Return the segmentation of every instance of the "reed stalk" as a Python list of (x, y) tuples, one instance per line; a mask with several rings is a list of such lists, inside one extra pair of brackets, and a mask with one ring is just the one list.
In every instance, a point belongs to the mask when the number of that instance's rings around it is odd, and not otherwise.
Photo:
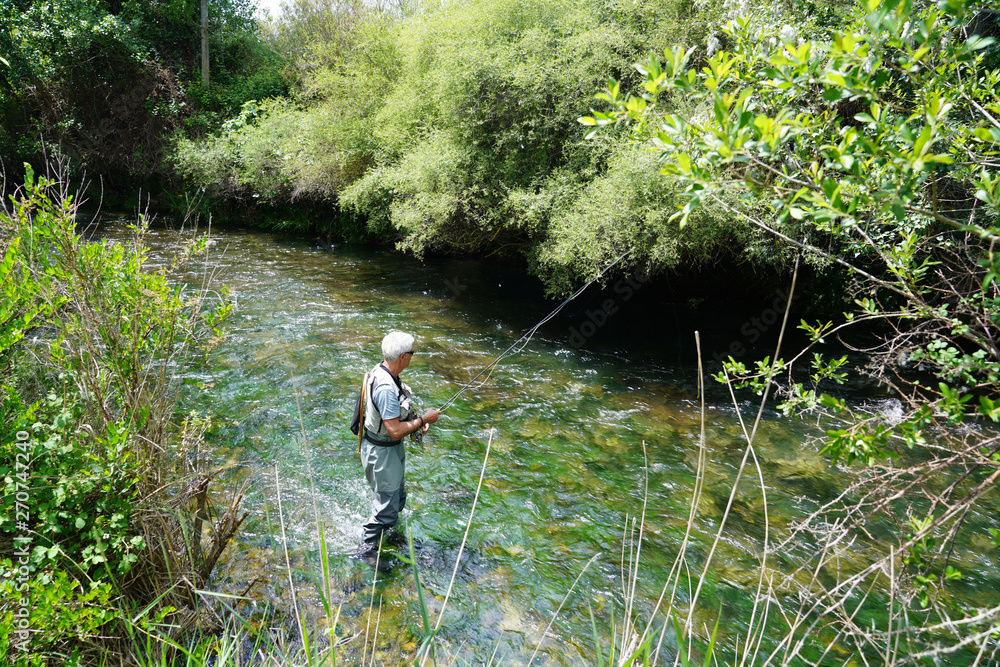
[[(462, 556), (469, 534), (481, 490), (490, 453), (495, 430), (491, 429), (476, 490), (463, 536), (456, 558), (453, 570), (440, 612), (432, 632), (430, 632), (430, 637), (436, 636), (441, 626), (445, 612), (453, 587), (461, 561)], [(429, 653), (429, 649), (418, 653), (421, 667), (425, 666)], [(416, 560), (413, 552), (411, 539), (411, 558), (413, 558), (414, 569), (416, 573)], [(423, 607), (423, 596), (420, 600)], [(426, 615), (426, 609), (422, 610)]]

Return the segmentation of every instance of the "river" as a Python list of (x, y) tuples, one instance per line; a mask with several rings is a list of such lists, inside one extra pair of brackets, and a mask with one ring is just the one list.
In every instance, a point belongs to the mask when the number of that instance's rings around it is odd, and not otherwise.
[[(407, 506), (401, 524), (415, 540), (418, 569), (434, 624), (449, 586), (489, 443), (490, 450), (481, 491), (440, 630), (441, 651), (462, 664), (526, 664), (538, 647), (534, 665), (596, 664), (593, 618), (606, 655), (613, 624), (620, 631), (625, 611), (642, 624), (648, 621), (685, 535), (702, 429), (693, 331), (702, 331), (705, 359), (739, 346), (766, 353), (785, 297), (757, 306), (704, 310), (695, 302), (672, 307), (662, 282), (648, 286), (636, 277), (616, 277), (600, 292), (598, 286), (543, 327), (523, 348), (459, 398), (420, 444), (407, 442)], [(322, 524), (330, 559), (332, 603), (342, 609), (336, 633), (342, 663), (357, 664), (374, 650), (376, 664), (397, 664), (417, 650), (423, 623), (411, 568), (401, 563), (380, 574), (352, 558), (371, 504), (348, 423), (360, 376), (380, 359), (379, 339), (391, 329), (405, 330), (416, 336), (414, 359), (403, 375), (423, 407), (438, 407), (555, 306), (521, 267), (490, 261), (438, 258), (423, 262), (391, 252), (236, 230), (214, 231), (209, 265), (217, 284), (227, 285), (236, 304), (227, 339), (200, 370), (183, 378), (185, 407), (212, 416), (208, 457), (214, 466), (227, 466), (226, 482), (252, 481), (244, 506), (251, 513), (217, 570), (212, 587), (251, 599), (237, 607), (256, 627), (269, 627), (295, 645), (292, 587), (308, 627), (325, 628), (318, 526)], [(733, 651), (750, 615), (765, 535), (764, 505), (755, 469), (747, 469), (705, 582), (695, 624), (701, 639), (721, 613), (720, 651)], [(765, 482), (772, 543), (786, 534), (790, 524), (841, 493), (845, 477), (818, 454), (815, 425), (766, 410), (755, 443)], [(751, 395), (740, 395), (738, 412), (723, 386), (710, 381), (705, 416), (707, 472), (687, 560), (695, 576), (704, 563), (746, 446), (739, 415), (752, 422), (758, 406)], [(149, 232), (154, 265), (175, 249), (185, 235), (167, 225)], [(786, 546), (785, 563), (807, 558), (813, 546), (805, 539)], [(637, 518), (645, 513), (637, 578), (627, 564), (638, 543)], [(121, 220), (108, 219), (101, 234), (122, 239), (127, 233)], [(676, 652), (672, 625), (666, 629), (660, 664)], [(185, 277), (192, 287), (201, 283), (203, 267)], [(691, 592), (685, 582), (677, 600), (683, 610)], [(657, 638), (664, 620), (662, 610), (655, 619)]]

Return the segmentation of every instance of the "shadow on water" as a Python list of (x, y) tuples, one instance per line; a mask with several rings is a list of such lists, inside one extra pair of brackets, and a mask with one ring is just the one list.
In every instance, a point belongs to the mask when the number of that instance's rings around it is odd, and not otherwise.
[[(543, 328), (523, 351), (503, 362), (485, 382), (462, 395), (421, 444), (408, 443), (408, 505), (402, 520), (418, 543), (418, 560), (432, 613), (441, 606), (464, 531), (490, 429), (496, 429), (484, 486), (440, 637), (466, 661), (485, 663), (497, 648), (507, 664), (522, 664), (543, 639), (546, 647), (535, 664), (570, 665), (585, 663), (593, 645), (587, 604), (601, 620), (622, 604), (621, 563), (626, 525), (643, 510), (644, 442), (649, 458), (647, 522), (637, 614), (652, 610), (683, 536), (696, 466), (699, 425), (692, 331), (702, 330), (708, 351), (729, 351), (736, 340), (751, 356), (777, 333), (771, 305), (714, 309), (671, 302), (668, 287), (622, 278), (588, 294)], [(540, 283), (512, 265), (441, 257), (423, 263), (391, 253), (344, 245), (333, 246), (245, 231), (215, 232), (210, 267), (237, 302), (228, 339), (202, 371), (187, 379), (186, 406), (215, 416), (209, 436), (217, 462), (232, 464), (255, 481), (244, 506), (251, 511), (239, 544), (228, 550), (214, 585), (230, 593), (248, 589), (256, 607), (291, 608), (274, 476), (277, 469), (289, 556), (305, 616), (321, 625), (317, 514), (324, 527), (332, 562), (333, 602), (344, 604), (340, 635), (370, 632), (369, 605), (380, 606), (379, 647), (384, 661), (414, 652), (421, 623), (409, 568), (398, 566), (375, 583), (372, 570), (351, 559), (371, 505), (348, 424), (359, 377), (380, 359), (379, 340), (388, 330), (401, 329), (415, 334), (417, 355), (404, 377), (424, 407), (437, 407), (553, 308)], [(767, 478), (772, 527), (779, 538), (791, 522), (841, 491), (839, 478), (808, 440), (811, 427), (771, 411), (755, 442)], [(760, 494), (745, 480), (709, 586), (736, 633), (749, 610), (764, 530)], [(695, 537), (694, 560), (702, 559), (723, 511), (745, 445), (736, 414), (721, 387), (712, 390), (708, 415), (709, 478)], [(548, 638), (541, 633), (583, 566), (596, 552), (602, 555), (581, 581)], [(155, 261), (180, 242), (176, 231), (155, 228), (149, 235)], [(120, 221), (108, 223), (101, 234), (115, 239), (127, 235)], [(343, 647), (348, 657), (363, 649), (357, 638)], [(751, 419), (757, 406), (747, 398), (740, 407)]]

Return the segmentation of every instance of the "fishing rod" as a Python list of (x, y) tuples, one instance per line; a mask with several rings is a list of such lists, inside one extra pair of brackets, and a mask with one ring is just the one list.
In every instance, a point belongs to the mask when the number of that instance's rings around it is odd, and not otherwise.
[[(471, 380), (463, 386), (438, 409), (442, 412), (447, 408), (482, 376), (495, 367), (506, 357), (514, 352), (518, 352), (523, 349), (541, 326), (550, 320), (556, 315), (568, 304), (633, 251), (629, 249), (606, 267), (594, 278), (579, 288), (552, 311), (518, 339), (502, 353), (495, 358), (490, 364), (485, 367)], [(519, 349), (515, 350), (523, 339), (524, 342)]]

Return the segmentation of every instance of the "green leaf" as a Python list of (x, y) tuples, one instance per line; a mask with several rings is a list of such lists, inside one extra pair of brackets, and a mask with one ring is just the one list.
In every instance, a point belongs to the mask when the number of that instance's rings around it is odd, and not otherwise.
[(711, 635), (709, 644), (706, 650), (705, 658), (703, 663), (703, 667), (708, 667), (711, 665), (714, 655), (714, 648), (716, 643), (718, 627), (721, 620), (721, 601), (720, 603), (719, 611), (717, 615), (717, 619)]
[(714, 108), (716, 119), (720, 127), (725, 127), (728, 116), (728, 109), (724, 103), (722, 96), (716, 96), (714, 102)]
[(822, 186), (825, 194), (828, 199), (832, 199), (836, 193), (839, 189), (839, 185), (834, 179), (830, 177), (826, 177), (822, 182)]
[(980, 396), (980, 413), (995, 422), (1000, 421), (1000, 403), (994, 401), (984, 396)]
[(978, 35), (973, 35), (966, 41), (966, 47), (971, 51), (981, 50), (990, 46), (995, 43), (995, 38)]
[(839, 411), (846, 409), (846, 404), (844, 400), (836, 398), (825, 393), (820, 395), (819, 400), (820, 404), (824, 406)]
[(675, 631), (675, 635), (678, 647), (678, 656), (681, 667), (690, 667), (686, 647), (684, 643), (684, 637), (680, 623), (674, 614), (672, 618)]
[(932, 131), (929, 125), (923, 128), (920, 134), (914, 143), (913, 152), (916, 155), (922, 156), (929, 150)]
[(979, 127), (973, 130), (973, 136), (979, 140), (985, 142), (993, 142), (1000, 141), (1000, 129), (991, 127), (992, 128)]
[(956, 16), (964, 15), (965, 7), (965, 2), (962, 0), (938, 0), (938, 8), (949, 15)]
[(682, 173), (689, 174), (691, 173), (691, 159), (687, 154), (681, 153), (676, 155), (676, 159), (678, 166)]
[(589, 600), (588, 601), (588, 607), (591, 623), (591, 627), (594, 640), (595, 649), (595, 653), (597, 656), (597, 667), (604, 667), (602, 648), (599, 634), (597, 630), (595, 617)]
[(828, 72), (826, 76), (827, 80), (834, 84), (836, 86), (842, 88), (846, 87), (847, 83), (844, 77), (840, 73), (836, 72)]

